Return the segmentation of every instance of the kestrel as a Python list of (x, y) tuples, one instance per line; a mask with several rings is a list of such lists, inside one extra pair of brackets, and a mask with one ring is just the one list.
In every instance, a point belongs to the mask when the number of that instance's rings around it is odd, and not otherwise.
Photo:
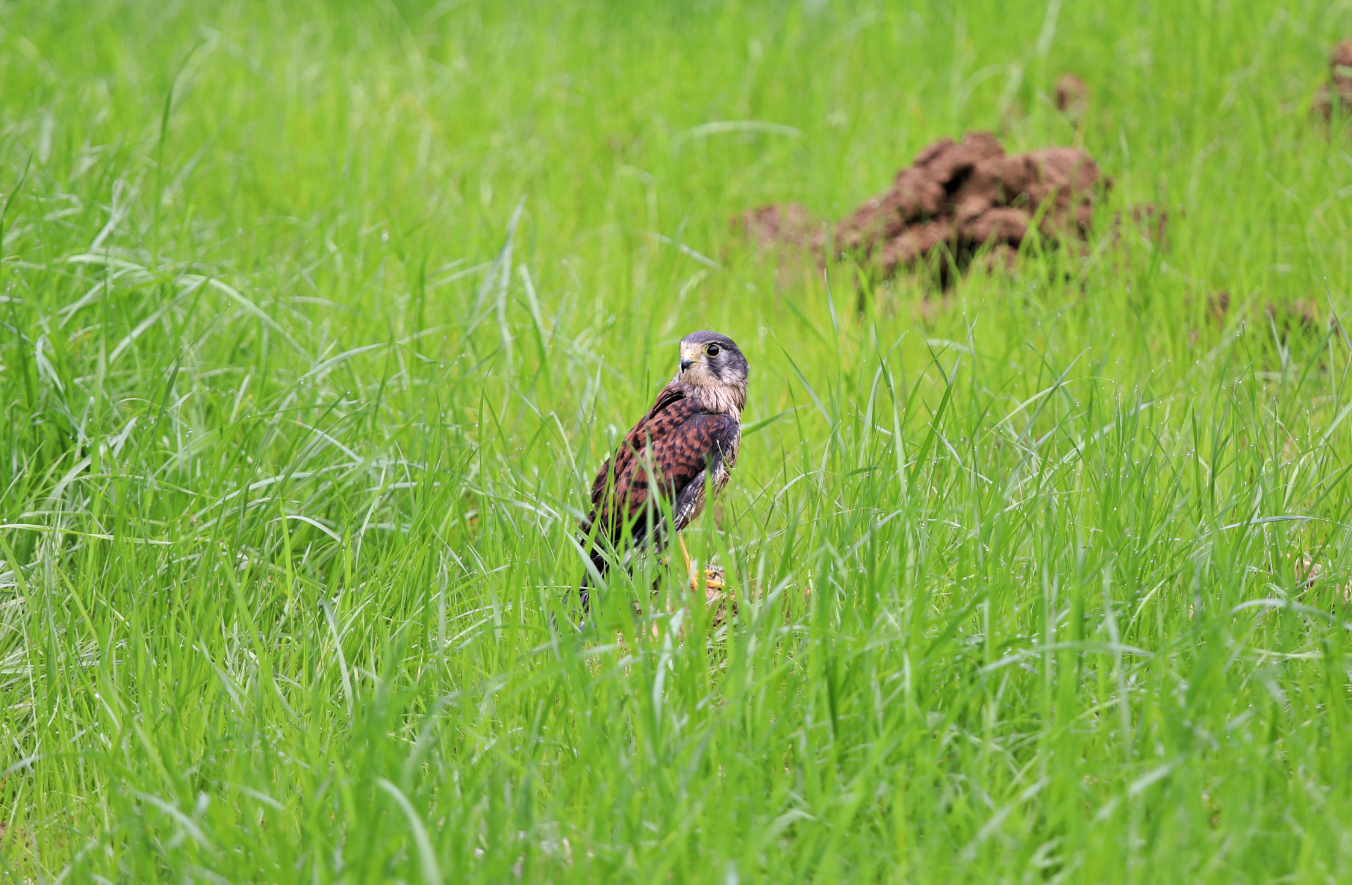
[[(627, 540), (634, 548), (650, 543), (659, 551), (665, 544), (666, 522), (654, 496), (670, 507), (677, 534), (701, 514), (706, 501), (706, 485), (715, 496), (726, 484), (737, 457), (741, 434), (740, 415), (746, 401), (748, 362), (732, 338), (711, 331), (689, 333), (680, 343), (680, 368), (670, 383), (662, 389), (650, 409), (629, 432), (598, 473), (591, 488), (592, 508), (581, 530), (593, 539), (589, 556), (598, 573), (604, 575), (611, 563), (603, 552), (603, 537), (614, 551)], [(711, 569), (705, 575), (708, 589), (722, 588), (721, 577)], [(585, 577), (579, 592), (584, 610), (589, 606), (589, 577)], [(676, 540), (690, 575), (692, 562), (679, 533)], [(627, 566), (630, 551), (620, 551)], [(698, 588), (698, 579), (691, 577), (692, 588)]]

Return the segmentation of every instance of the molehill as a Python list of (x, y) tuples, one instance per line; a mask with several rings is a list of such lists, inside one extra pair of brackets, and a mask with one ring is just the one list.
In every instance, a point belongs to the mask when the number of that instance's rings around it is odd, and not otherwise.
[(1332, 120), (1334, 106), (1341, 107), (1343, 113), (1352, 113), (1352, 37), (1343, 40), (1334, 47), (1329, 56), (1330, 80), (1322, 85), (1314, 97), (1313, 110), (1326, 120)]
[(990, 268), (1011, 268), (1019, 246), (1034, 228), (1049, 242), (1085, 242), (1095, 206), (1111, 184), (1089, 153), (1077, 148), (1053, 147), (1015, 155), (1007, 154), (993, 134), (969, 131), (958, 143), (946, 137), (924, 148), (911, 165), (898, 171), (892, 184), (836, 224), (815, 221), (803, 206), (793, 203), (750, 209), (733, 218), (732, 224), (760, 246), (791, 245), (811, 250), (820, 260), (829, 255), (852, 254), (887, 277), (905, 268), (928, 263), (938, 271), (942, 283), (948, 283), (951, 270), (960, 270), (981, 254)]

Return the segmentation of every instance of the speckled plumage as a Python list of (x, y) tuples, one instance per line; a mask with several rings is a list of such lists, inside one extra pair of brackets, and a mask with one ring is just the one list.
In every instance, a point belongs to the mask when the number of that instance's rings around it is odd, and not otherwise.
[[(602, 547), (619, 548), (627, 539), (632, 546), (653, 542), (660, 548), (665, 540), (665, 521), (654, 494), (671, 506), (675, 531), (681, 531), (703, 511), (707, 487), (714, 496), (728, 483), (730, 469), (735, 465), (741, 436), (740, 414), (745, 402), (748, 368), (744, 357), (731, 339), (713, 332), (696, 332), (681, 341), (682, 367), (598, 472), (591, 488), (591, 510), (582, 528), (585, 534), (595, 532), (590, 557), (599, 574), (604, 574), (610, 565)], [(586, 579), (581, 590), (583, 605), (588, 604)], [(647, 537), (651, 526), (656, 538)]]

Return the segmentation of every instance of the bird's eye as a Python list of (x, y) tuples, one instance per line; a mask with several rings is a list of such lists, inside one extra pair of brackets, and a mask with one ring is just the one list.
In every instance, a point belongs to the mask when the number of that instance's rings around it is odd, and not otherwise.
[(708, 344), (705, 349), (706, 354), (711, 357), (716, 357), (720, 352), (720, 347), (716, 344)]

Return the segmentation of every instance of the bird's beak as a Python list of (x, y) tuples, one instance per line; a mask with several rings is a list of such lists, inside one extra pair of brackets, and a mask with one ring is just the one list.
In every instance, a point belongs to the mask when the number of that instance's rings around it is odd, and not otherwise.
[(683, 349), (681, 354), (680, 367), (683, 372), (688, 369), (697, 362), (703, 362), (702, 355), (702, 351), (698, 348), (692, 348)]

